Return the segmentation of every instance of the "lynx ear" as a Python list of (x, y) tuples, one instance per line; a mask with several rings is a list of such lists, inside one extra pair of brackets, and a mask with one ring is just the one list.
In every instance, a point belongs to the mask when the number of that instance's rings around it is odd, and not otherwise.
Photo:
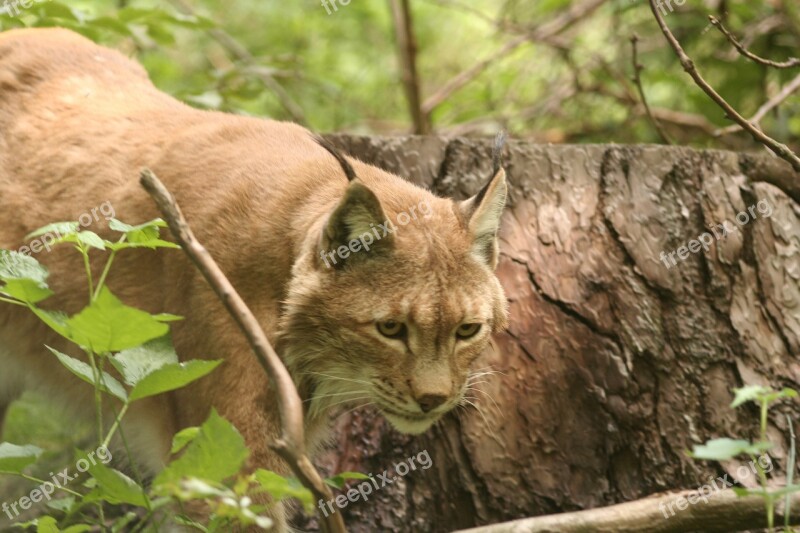
[(460, 208), (468, 223), (468, 231), (472, 241), (472, 252), (476, 257), (494, 269), (498, 261), (498, 252), (497, 235), (507, 195), (507, 187), (505, 171), (500, 167), (488, 184), (475, 196), (461, 203)]
[(359, 181), (353, 181), (348, 187), (342, 199), (327, 221), (320, 240), (320, 257), (327, 267), (339, 268), (348, 263), (365, 260), (372, 254), (384, 252), (392, 246), (393, 238), (387, 220), (379, 200), (373, 192)]

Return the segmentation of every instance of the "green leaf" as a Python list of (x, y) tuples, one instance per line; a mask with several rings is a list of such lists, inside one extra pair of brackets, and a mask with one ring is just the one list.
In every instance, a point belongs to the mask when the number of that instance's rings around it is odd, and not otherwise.
[[(95, 384), (93, 371), (90, 365), (60, 352), (48, 346), (46, 346), (59, 360), (63, 366), (64, 366), (79, 378), (93, 385)], [(127, 401), (127, 394), (121, 384), (113, 377), (106, 372), (102, 372), (101, 377), (101, 382), (98, 387), (103, 391), (113, 395), (124, 402)]]
[(362, 473), (356, 472), (344, 472), (332, 477), (325, 480), (326, 484), (334, 488), (341, 490), (345, 485), (346, 481), (354, 479), (361, 479), (359, 480), (369, 479), (369, 476)]
[(295, 478), (286, 478), (274, 472), (262, 469), (255, 471), (255, 478), (261, 487), (277, 501), (289, 498), (294, 498), (300, 501), (307, 509), (313, 506), (313, 495), (310, 490), (306, 488)]
[(114, 18), (108, 17), (99, 17), (89, 22), (92, 26), (111, 31), (124, 36), (132, 36), (133, 34), (127, 25)]
[(198, 360), (180, 363), (168, 335), (138, 347), (123, 351), (111, 358), (112, 364), (122, 375), (126, 383), (133, 387), (130, 396), (131, 401), (137, 400), (181, 388), (213, 371), (222, 362)]
[(35, 446), (30, 445), (20, 446), (5, 442), (0, 445), (0, 472), (14, 474), (18, 474), (22, 472), (24, 468), (36, 461), (43, 452), (43, 450)]
[(46, 503), (47, 507), (60, 512), (68, 513), (72, 508), (75, 503), (75, 496), (66, 496), (68, 497), (59, 498), (51, 500)]
[(206, 481), (218, 483), (238, 473), (242, 467), (249, 453), (242, 437), (233, 425), (218, 415), (216, 410), (212, 410), (210, 417), (200, 428), (199, 433), (186, 449), (183, 455), (167, 466), (155, 480), (154, 485), (168, 491), (179, 485), (181, 479), (195, 477)]
[(179, 452), (195, 439), (199, 433), (200, 429), (199, 427), (188, 427), (178, 432), (173, 438), (171, 450), (171, 454), (176, 454)]
[(113, 230), (126, 234), (126, 242), (116, 243), (107, 243), (110, 249), (116, 250), (130, 248), (141, 248), (141, 247), (153, 249), (160, 248), (181, 248), (176, 244), (171, 242), (165, 241), (160, 238), (160, 229), (168, 226), (162, 219), (157, 219), (135, 226), (124, 223), (116, 219), (111, 219), (108, 226)]
[(180, 321), (184, 320), (184, 317), (177, 315), (166, 313), (160, 313), (162, 314), (153, 315), (153, 318), (161, 322), (171, 322)]
[(169, 329), (167, 325), (161, 323), (145, 312), (125, 305), (111, 293), (107, 287), (103, 287), (97, 298), (87, 307), (78, 314), (69, 319), (67, 323), (70, 337), (76, 343), (97, 353), (117, 352), (138, 346), (167, 334)]
[(166, 365), (178, 363), (178, 357), (171, 342), (170, 335), (165, 336), (148, 342), (142, 345), (122, 351), (110, 359), (112, 364), (120, 373), (127, 385), (134, 386), (151, 373)]
[(207, 375), (223, 362), (220, 360), (214, 361), (195, 360), (182, 363), (165, 365), (149, 374), (136, 384), (130, 393), (131, 401), (137, 400), (181, 388)]
[(112, 526), (111, 531), (113, 533), (119, 533), (124, 532), (131, 531), (132, 527), (131, 525), (134, 521), (139, 519), (139, 516), (135, 512), (131, 511), (126, 513), (124, 517), (116, 519)]
[(0, 288), (0, 292), (24, 302), (34, 304), (43, 300), (53, 294), (47, 284), (48, 270), (35, 259), (29, 256), (16, 252), (4, 250), (0, 250), (0, 281), (6, 283)]
[(764, 442), (752, 443), (746, 440), (735, 440), (727, 438), (721, 438), (708, 441), (703, 445), (694, 446), (690, 456), (696, 459), (724, 461), (732, 458), (741, 454), (758, 454), (772, 447), (771, 443)]
[(78, 524), (67, 527), (69, 528), (62, 531), (62, 533), (84, 533), (92, 530), (92, 526), (84, 524)]
[(750, 385), (738, 389), (734, 389), (735, 397), (730, 407), (735, 408), (749, 401), (760, 403), (765, 402), (769, 404), (777, 400), (797, 397), (797, 393), (794, 389), (788, 388), (777, 391), (769, 387), (765, 387), (756, 385)]
[(37, 533), (60, 533), (60, 530), (58, 529), (56, 520), (53, 517), (47, 516), (37, 519)]
[(87, 247), (96, 249), (105, 250), (105, 245), (103, 239), (101, 238), (95, 233), (91, 231), (82, 231), (76, 235), (78, 240)]
[(750, 385), (740, 388), (734, 389), (735, 397), (731, 405), (733, 409), (749, 401), (759, 401), (764, 395), (769, 393), (772, 389), (766, 387), (755, 385)]
[(27, 279), (18, 279), (16, 280), (8, 280), (4, 286), (0, 287), (0, 292), (6, 295), (26, 303), (35, 304), (51, 296), (53, 293), (50, 289), (33, 280)]
[(56, 222), (45, 226), (36, 230), (25, 237), (25, 240), (29, 240), (48, 234), (53, 234), (58, 238), (79, 233), (80, 225), (78, 222)]
[(97, 486), (100, 490), (100, 494), (105, 497), (107, 501), (114, 504), (125, 503), (141, 507), (147, 507), (149, 504), (149, 500), (141, 487), (134, 481), (121, 472), (101, 464), (95, 464), (88, 471), (97, 482)]
[(31, 309), (34, 314), (41, 320), (55, 331), (67, 339), (72, 340), (69, 334), (68, 321), (69, 319), (67, 315), (61, 312), (55, 311), (48, 311), (33, 307)]
[(83, 23), (85, 16), (79, 11), (69, 7), (61, 3), (53, 1), (49, 1), (44, 3), (40, 3), (37, 7), (40, 15), (40, 17), (48, 17), (61, 18), (79, 23)]

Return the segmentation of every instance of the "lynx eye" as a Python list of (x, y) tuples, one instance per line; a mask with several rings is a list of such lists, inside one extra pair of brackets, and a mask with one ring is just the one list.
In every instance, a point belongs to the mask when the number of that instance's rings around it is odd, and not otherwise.
[(392, 320), (382, 322), (377, 322), (377, 328), (379, 332), (386, 337), (395, 339), (403, 337), (406, 332), (406, 327), (404, 323)]
[(462, 324), (457, 328), (456, 332), (456, 336), (460, 339), (468, 339), (475, 336), (481, 329), (482, 324), (478, 323), (468, 323), (466, 324)]

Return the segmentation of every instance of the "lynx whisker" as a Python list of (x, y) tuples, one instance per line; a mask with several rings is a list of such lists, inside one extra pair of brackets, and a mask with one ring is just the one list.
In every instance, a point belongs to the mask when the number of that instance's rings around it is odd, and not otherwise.
[(362, 384), (371, 385), (370, 382), (364, 380), (360, 380), (331, 375), (318, 372), (308, 372), (307, 374), (320, 376), (328, 378), (342, 381), (358, 383)]
[(320, 395), (316, 395), (303, 401), (305, 403), (310, 402), (316, 400), (320, 400), (332, 397), (349, 395), (358, 394), (369, 393), (369, 391), (363, 390), (353, 390), (355, 391), (340, 392)]
[[(476, 387), (469, 387), (467, 390), (481, 393), (488, 397), (495, 407), (500, 415), (504, 417), (505, 416), (503, 412), (500, 407), (491, 394), (484, 390), (480, 389)], [(477, 399), (476, 397), (476, 401), (478, 401)]]
[(476, 404), (469, 400), (465, 398), (464, 397), (465, 404), (466, 402), (469, 406), (470, 405), (476, 409), (483, 419), (483, 420), (487, 427), (491, 427), (491, 426), (488, 421), (488, 420), (483, 412)]

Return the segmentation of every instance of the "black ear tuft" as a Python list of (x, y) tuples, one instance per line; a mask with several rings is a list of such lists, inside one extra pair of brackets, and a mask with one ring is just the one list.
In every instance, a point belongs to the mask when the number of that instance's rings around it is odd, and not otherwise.
[(496, 136), (492, 154), (493, 169), (492, 176), (495, 176), (503, 166), (503, 152), (507, 138), (507, 134), (506, 130), (501, 130)]
[(342, 168), (348, 180), (352, 182), (357, 178), (356, 172), (341, 152), (340, 152), (326, 139), (314, 133), (313, 137), (316, 142), (330, 153), (338, 162)]

